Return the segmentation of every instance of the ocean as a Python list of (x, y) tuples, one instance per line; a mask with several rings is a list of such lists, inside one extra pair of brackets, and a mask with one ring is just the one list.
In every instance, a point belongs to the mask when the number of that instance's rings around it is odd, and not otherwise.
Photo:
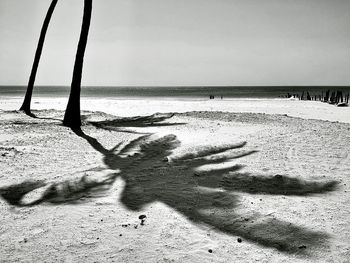
[[(216, 98), (243, 98), (262, 99), (286, 97), (288, 93), (301, 95), (304, 92), (309, 92), (311, 96), (320, 95), (327, 90), (335, 91), (339, 90), (346, 94), (350, 91), (350, 86), (231, 86), (222, 87), (218, 86), (188, 87), (105, 87), (98, 87), (88, 86), (82, 87), (81, 96), (85, 97), (125, 99), (132, 98), (157, 98), (161, 99), (165, 98), (176, 99), (208, 99), (210, 95)], [(65, 97), (69, 96), (70, 87), (64, 86), (39, 86), (34, 88), (33, 96), (42, 97)], [(13, 97), (24, 96), (26, 90), (26, 86), (0, 86), (0, 97)]]

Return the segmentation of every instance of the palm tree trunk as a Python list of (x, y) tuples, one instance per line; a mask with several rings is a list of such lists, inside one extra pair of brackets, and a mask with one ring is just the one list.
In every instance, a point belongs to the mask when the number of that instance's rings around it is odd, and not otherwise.
[(70, 94), (68, 104), (66, 109), (64, 118), (63, 123), (66, 126), (73, 128), (77, 128), (81, 126), (80, 109), (80, 100), (81, 84), (83, 65), (85, 51), (88, 38), (89, 29), (91, 20), (92, 8), (92, 0), (84, 0), (84, 12), (82, 24), (81, 32), (76, 55)]
[(31, 115), (31, 101), (36, 75), (40, 60), (48, 27), (53, 13), (55, 8), (58, 1), (59, 0), (52, 0), (52, 1), (46, 15), (41, 31), (38, 43), (32, 68), (28, 84), (27, 89), (23, 103), (20, 109), (21, 110), (25, 112), (26, 114)]

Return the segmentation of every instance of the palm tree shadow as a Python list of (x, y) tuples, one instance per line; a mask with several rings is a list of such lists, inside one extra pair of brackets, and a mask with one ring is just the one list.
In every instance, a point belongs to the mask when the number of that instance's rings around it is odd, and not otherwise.
[[(173, 117), (175, 115), (172, 113), (157, 113), (147, 116), (122, 117), (100, 121), (96, 121), (88, 120), (91, 118), (91, 114), (86, 114), (81, 116), (82, 124), (90, 124), (96, 128), (105, 130), (110, 131), (116, 131), (128, 133), (139, 134), (147, 134), (149, 133), (135, 131), (135, 130), (129, 128), (138, 128), (157, 127), (161, 127), (182, 125), (186, 125), (186, 123), (170, 122), (163, 122)], [(45, 120), (58, 121), (63, 126), (63, 120), (54, 117), (40, 116), (32, 112), (42, 112), (39, 110), (32, 110), (30, 113), (22, 111), (27, 115), (35, 119), (41, 120)], [(26, 122), (18, 121), (17, 120), (16, 124), (26, 124)], [(18, 112), (17, 110), (13, 112)], [(30, 123), (33, 124), (33, 122)]]
[(43, 112), (40, 110), (32, 110), (28, 111), (24, 110), (16, 110), (14, 111), (8, 111), (11, 112), (16, 113), (21, 112), (34, 119), (43, 120), (50, 120), (55, 121), (62, 122), (62, 120), (57, 118), (51, 117), (45, 117), (37, 115), (37, 113)]
[(34, 118), (38, 118), (37, 115), (36, 115), (30, 111), (23, 111), (23, 113), (24, 113), (28, 116)]
[(146, 116), (141, 116), (129, 117), (117, 118), (109, 120), (99, 121), (89, 121), (87, 122), (97, 128), (112, 131), (129, 131), (129, 129), (124, 129), (133, 127), (134, 128), (154, 127), (171, 126), (184, 125), (187, 123), (168, 123), (170, 122), (165, 123), (162, 121), (172, 118), (175, 114), (167, 113), (157, 113), (152, 115)]
[[(179, 147), (180, 143), (174, 135), (165, 136), (158, 139), (152, 139), (150, 135), (144, 135), (124, 146), (118, 144), (111, 149), (107, 149), (96, 140), (79, 129), (74, 131), (76, 135), (86, 140), (94, 149), (102, 154), (105, 165), (116, 172), (99, 181), (80, 180), (74, 183), (68, 183), (68, 187), (60, 185), (49, 186), (38, 200), (24, 205), (36, 205), (43, 202), (57, 203), (57, 200), (62, 203), (80, 200), (82, 196), (86, 199), (94, 197), (91, 193), (102, 193), (110, 188), (119, 176), (126, 183), (121, 196), (121, 203), (130, 210), (139, 211), (152, 202), (161, 202), (185, 216), (189, 220), (198, 224), (205, 224), (215, 229), (230, 235), (239, 236), (249, 241), (265, 247), (274, 248), (285, 253), (293, 253), (307, 255), (312, 252), (312, 248), (325, 247), (328, 235), (324, 233), (315, 231), (267, 216), (256, 213), (248, 216), (238, 212), (240, 205), (239, 192), (254, 194), (261, 193), (273, 195), (287, 195), (308, 196), (314, 194), (320, 194), (335, 190), (337, 182), (310, 182), (295, 178), (280, 175), (274, 176), (255, 175), (241, 172), (244, 167), (232, 161), (257, 152), (244, 150), (246, 142), (218, 147), (198, 149), (198, 151), (178, 156), (172, 156), (173, 150)], [(32, 189), (41, 187), (41, 183), (26, 182), (26, 184), (0, 189), (0, 195), (12, 205), (21, 205), (21, 199)]]
[[(173, 159), (169, 158), (172, 150), (178, 147), (180, 143), (173, 134), (156, 140), (147, 142), (146, 138), (141, 138), (135, 143), (140, 145), (140, 153), (121, 160), (118, 156), (106, 158), (105, 163), (112, 169), (119, 167), (121, 171), (120, 175), (126, 184), (120, 201), (129, 209), (137, 211), (141, 210), (144, 206), (153, 202), (161, 202), (176, 210), (194, 222), (208, 225), (216, 229), (231, 235), (240, 236), (250, 241), (266, 247), (272, 247), (287, 253), (308, 253), (303, 246), (310, 247), (321, 246), (327, 240), (327, 234), (313, 231), (274, 218), (270, 218), (259, 215), (242, 220), (242, 216), (234, 211), (240, 204), (238, 192), (289, 195), (309, 195), (328, 192), (335, 189), (336, 182), (321, 183), (304, 181), (296, 178), (282, 177), (284, 183), (279, 183), (283, 190), (278, 193), (278, 188), (274, 181), (275, 177), (260, 177), (259, 180), (261, 188), (253, 188), (254, 184), (249, 184), (249, 178), (244, 178), (253, 175), (240, 173), (243, 166), (235, 164), (215, 169), (203, 170), (197, 169), (210, 164), (224, 163), (228, 161), (255, 153), (255, 151), (231, 152), (244, 147), (245, 143), (220, 147), (205, 149)], [(277, 180), (281, 181), (279, 175)]]
[[(28, 207), (40, 204), (44, 202), (53, 204), (68, 203), (82, 203), (92, 198), (103, 197), (112, 186), (118, 175), (118, 173), (112, 173), (102, 178), (96, 178), (92, 179), (85, 175), (75, 180), (68, 180), (58, 183), (48, 184), (43, 181), (25, 181), (21, 183), (7, 187), (0, 188), (0, 196), (10, 204), (19, 207)], [(27, 194), (35, 195), (35, 191), (39, 191), (39, 197), (32, 200), (24, 200)]]

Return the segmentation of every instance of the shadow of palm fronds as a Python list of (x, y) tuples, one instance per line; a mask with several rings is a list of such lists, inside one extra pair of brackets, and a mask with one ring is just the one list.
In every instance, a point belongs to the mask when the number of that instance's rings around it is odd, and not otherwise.
[(142, 116), (128, 117), (118, 118), (110, 120), (98, 121), (88, 121), (87, 123), (91, 124), (97, 128), (108, 130), (113, 130), (124, 131), (126, 130), (121, 128), (130, 128), (134, 127), (135, 128), (150, 127), (173, 126), (180, 125), (184, 125), (187, 123), (164, 123), (165, 120), (172, 118), (175, 114), (167, 113), (158, 113), (148, 116)]
[[(184, 125), (187, 123), (165, 122), (164, 121), (172, 118), (176, 114), (170, 113), (157, 113), (152, 115), (146, 116), (122, 117), (116, 118), (115, 116), (111, 115), (101, 112), (93, 112), (85, 111), (81, 116), (81, 118), (83, 125), (90, 124), (97, 128), (112, 131), (112, 130), (116, 131), (131, 132), (126, 128), (135, 128), (154, 127), (171, 126)], [(28, 113), (21, 111), (7, 111), (13, 113), (17, 113), (22, 112), (27, 115), (35, 119), (42, 120), (48, 120), (57, 121), (62, 123), (62, 119), (64, 112), (60, 111), (50, 110), (32, 110), (32, 112)], [(90, 119), (95, 119), (99, 119), (103, 118), (104, 120), (93, 121)], [(19, 120), (18, 124), (27, 124), (27, 122), (20, 122)], [(134, 131), (130, 131), (136, 134), (138, 133)]]
[[(161, 202), (176, 210), (194, 222), (208, 225), (228, 234), (241, 236), (250, 241), (266, 247), (272, 247), (287, 253), (309, 254), (311, 248), (323, 246), (328, 238), (327, 234), (311, 230), (259, 214), (242, 220), (242, 216), (236, 210), (240, 204), (238, 192), (304, 196), (324, 193), (335, 189), (336, 182), (310, 182), (299, 179), (282, 176), (259, 176), (240, 172), (244, 167), (231, 161), (256, 153), (256, 151), (244, 150), (245, 142), (217, 147), (208, 147), (199, 149), (195, 152), (187, 153), (180, 156), (170, 157), (173, 150), (181, 144), (173, 134), (153, 140), (148, 136), (140, 137), (115, 153), (105, 154), (105, 164), (111, 169), (121, 169), (120, 177), (125, 181), (125, 187), (122, 193), (121, 202), (128, 208), (136, 211), (153, 202)], [(229, 163), (229, 165), (203, 170), (202, 167), (225, 163)], [(132, 155), (128, 153), (137, 146), (141, 150), (137, 153)], [(81, 134), (86, 140), (92, 140), (89, 136)], [(96, 149), (102, 146), (91, 145)], [(258, 185), (253, 185), (256, 180)]]
[(113, 173), (101, 178), (92, 179), (87, 176), (83, 176), (75, 180), (67, 180), (62, 182), (49, 184), (42, 181), (26, 181), (22, 183), (3, 188), (0, 188), (0, 196), (10, 204), (24, 207), (37, 205), (43, 202), (52, 203), (72, 203), (88, 201), (90, 199), (104, 196), (111, 187), (118, 176), (118, 173)]
[(46, 190), (41, 199), (43, 201), (53, 203), (58, 203), (77, 202), (86, 201), (92, 198), (96, 198), (105, 196), (107, 192), (112, 186), (118, 176), (118, 173), (111, 173), (103, 178), (97, 179), (91, 179), (86, 176), (81, 177), (78, 181), (66, 181), (59, 183), (53, 184)]
[(315, 194), (319, 194), (327, 192), (336, 190), (338, 184), (336, 181), (322, 182), (316, 182), (303, 180), (286, 176), (280, 175), (268, 176), (260, 175), (254, 175), (247, 173), (235, 173), (225, 176), (221, 184), (224, 189), (231, 191), (245, 192), (251, 194), (259, 194), (282, 195), (292, 195), (305, 196)]
[(42, 181), (26, 181), (19, 184), (17, 184), (2, 188), (0, 188), (0, 196), (10, 204), (13, 205), (18, 206), (22, 206), (22, 200), (25, 195), (39, 188), (43, 188), (46, 184)]
[[(335, 190), (336, 181), (324, 182), (305, 181), (297, 178), (277, 175), (275, 177), (242, 173), (243, 166), (235, 162), (240, 158), (256, 153), (254, 150), (245, 150), (246, 142), (216, 147), (205, 147), (193, 152), (183, 154), (179, 156), (172, 155), (174, 149), (181, 145), (174, 134), (155, 139), (150, 135), (142, 136), (130, 142), (126, 145), (118, 144), (111, 149), (107, 149), (94, 138), (84, 133), (80, 130), (74, 130), (76, 134), (87, 141), (94, 149), (102, 154), (105, 165), (109, 168), (118, 172), (99, 182), (88, 183), (84, 180), (79, 180), (77, 184), (62, 185), (51, 185), (39, 199), (41, 203), (47, 201), (51, 203), (77, 200), (82, 197), (86, 198), (93, 197), (86, 194), (91, 192), (100, 193), (113, 184), (118, 176), (126, 183), (119, 201), (130, 210), (139, 211), (149, 204), (155, 202), (161, 202), (182, 214), (189, 220), (198, 224), (205, 224), (224, 233), (236, 236), (240, 236), (252, 242), (265, 247), (271, 247), (286, 253), (309, 254), (313, 248), (324, 246), (328, 237), (326, 233), (309, 230), (303, 227), (279, 220), (273, 217), (256, 213), (252, 215), (240, 214), (238, 207), (242, 206), (238, 193), (242, 192), (251, 194), (262, 193), (270, 195), (290, 195), (307, 196), (313, 194), (321, 194)], [(27, 193), (30, 187), (24, 190), (13, 186), (1, 190), (3, 198), (12, 204), (18, 206), (21, 194)], [(34, 189), (37, 185), (28, 183)]]

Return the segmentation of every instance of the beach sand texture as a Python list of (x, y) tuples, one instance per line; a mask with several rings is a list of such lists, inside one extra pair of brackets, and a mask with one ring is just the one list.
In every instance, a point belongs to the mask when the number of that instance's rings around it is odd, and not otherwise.
[(0, 261), (45, 262), (306, 262), (348, 262), (350, 257), (350, 155), (350, 124), (349, 108), (341, 109), (318, 102), (305, 102), (281, 100), (231, 100), (214, 102), (117, 100), (83, 100), (83, 131), (72, 131), (62, 125), (64, 99), (37, 100), (34, 112), (39, 118), (34, 119), (14, 110), (18, 99), (3, 99), (0, 105), (0, 192), (1, 198)]

